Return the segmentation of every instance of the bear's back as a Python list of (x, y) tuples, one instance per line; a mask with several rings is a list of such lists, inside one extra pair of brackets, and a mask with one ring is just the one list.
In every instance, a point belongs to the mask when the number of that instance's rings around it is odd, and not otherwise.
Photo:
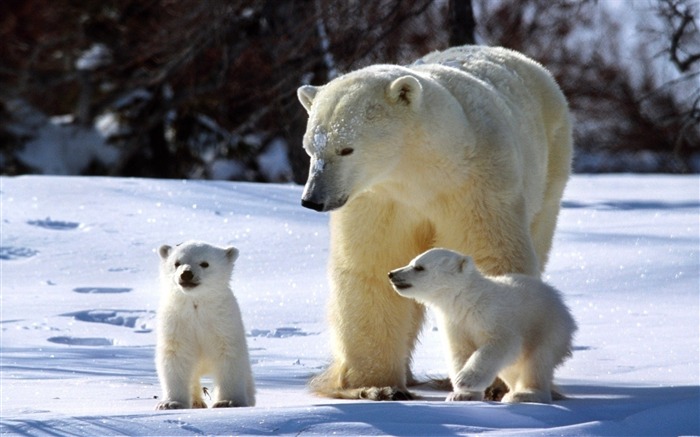
[(455, 77), (455, 69), (465, 74), (464, 78), (472, 79), (480, 82), (488, 88), (515, 102), (527, 102), (543, 111), (551, 110), (554, 114), (566, 114), (568, 107), (565, 97), (551, 74), (542, 65), (518, 52), (501, 47), (471, 46), (467, 45), (430, 53), (419, 59), (407, 67), (418, 72), (426, 72), (438, 80), (460, 100), (465, 99), (463, 85)]

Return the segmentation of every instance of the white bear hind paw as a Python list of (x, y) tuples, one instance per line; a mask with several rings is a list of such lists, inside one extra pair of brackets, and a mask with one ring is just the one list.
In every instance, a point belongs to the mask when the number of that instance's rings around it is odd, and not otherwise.
[(453, 391), (447, 396), (446, 401), (450, 402), (457, 401), (482, 401), (484, 397), (484, 393), (480, 391), (463, 391), (459, 392)]

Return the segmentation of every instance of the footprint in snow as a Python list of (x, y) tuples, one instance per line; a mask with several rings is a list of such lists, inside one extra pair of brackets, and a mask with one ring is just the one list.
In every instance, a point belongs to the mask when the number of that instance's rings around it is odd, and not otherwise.
[(156, 315), (153, 311), (141, 310), (113, 310), (107, 309), (105, 310), (87, 310), (62, 314), (62, 316), (73, 317), (79, 321), (91, 323), (102, 323), (134, 329), (136, 333), (149, 333), (153, 330), (152, 326)]
[(75, 292), (85, 294), (111, 294), (126, 293), (132, 291), (132, 288), (104, 287), (79, 287), (72, 290)]
[(252, 329), (248, 335), (248, 336), (253, 337), (278, 338), (285, 338), (299, 336), (303, 336), (314, 335), (304, 331), (299, 328), (291, 327), (282, 327), (272, 330), (256, 329)]
[(32, 249), (23, 247), (3, 246), (0, 249), (0, 260), (16, 260), (24, 258), (29, 258), (35, 256), (39, 251)]
[(78, 337), (62, 336), (56, 337), (51, 337), (46, 340), (53, 343), (77, 346), (112, 346), (115, 342), (111, 339), (96, 337), (82, 338)]
[(62, 231), (65, 230), (71, 230), (79, 228), (81, 225), (80, 223), (64, 221), (52, 220), (49, 216), (45, 219), (41, 220), (31, 220), (26, 222), (27, 224), (45, 229)]

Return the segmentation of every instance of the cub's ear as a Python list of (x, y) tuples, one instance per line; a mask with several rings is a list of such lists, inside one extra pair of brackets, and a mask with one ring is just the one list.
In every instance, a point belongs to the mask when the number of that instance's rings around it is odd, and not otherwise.
[(239, 250), (232, 246), (226, 249), (226, 255), (230, 262), (235, 262), (239, 255)]
[(172, 248), (170, 247), (172, 246), (164, 245), (159, 248), (159, 254), (162, 260), (163, 259), (167, 259), (167, 258), (169, 255)]
[(470, 256), (462, 256), (460, 260), (459, 261), (458, 268), (458, 272), (461, 273), (470, 268), (473, 262)]
[(312, 103), (315, 97), (319, 90), (319, 87), (309, 85), (305, 85), (298, 88), (297, 92), (297, 96), (300, 102), (309, 114), (311, 110)]
[(413, 76), (407, 75), (394, 80), (389, 86), (388, 91), (388, 97), (390, 102), (395, 103), (404, 104), (415, 110), (419, 107), (422, 99), (422, 86), (418, 80), (418, 79)]

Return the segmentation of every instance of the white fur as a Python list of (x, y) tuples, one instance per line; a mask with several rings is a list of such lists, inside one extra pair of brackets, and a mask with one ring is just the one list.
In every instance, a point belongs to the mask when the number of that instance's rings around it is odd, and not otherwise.
[(558, 216), (561, 197), (570, 172), (572, 152), (571, 128), (567, 102), (553, 78), (541, 65), (516, 52), (502, 48), (467, 46), (429, 54), (413, 66), (373, 65), (336, 78), (322, 87), (304, 86), (298, 90), (299, 99), (310, 115), (303, 143), (312, 163), (301, 204), (319, 211), (331, 211), (329, 271), (331, 289), (329, 307), (334, 359), (330, 367), (311, 384), (318, 394), (343, 398), (385, 398), (409, 398), (411, 356), (424, 318), (423, 307), (396, 294), (386, 280), (386, 272), (407, 263), (414, 256), (432, 247), (446, 247), (471, 255), (479, 268), (487, 274), (522, 273), (538, 277), (546, 264)]
[(200, 242), (189, 241), (173, 248), (164, 244), (159, 250), (161, 259), (160, 272), (161, 294), (158, 312), (156, 366), (162, 389), (162, 399), (155, 409), (206, 408), (200, 380), (203, 375), (212, 374), (215, 384), (213, 407), (238, 407), (255, 405), (255, 390), (242, 319), (237, 301), (229, 287), (229, 283), (238, 251), (235, 247), (221, 248)]
[(555, 367), (562, 363), (571, 353), (571, 343), (576, 324), (557, 290), (538, 279), (520, 274), (512, 274), (494, 277), (483, 276), (476, 268), (471, 258), (446, 249), (432, 249), (413, 259), (408, 266), (391, 271), (390, 279), (396, 291), (402, 295), (432, 307), (435, 311), (446, 346), (453, 391), (447, 400), (481, 400), (487, 387), (498, 376), (505, 382), (510, 390), (503, 398), (503, 402), (529, 402), (552, 403), (552, 381)]

